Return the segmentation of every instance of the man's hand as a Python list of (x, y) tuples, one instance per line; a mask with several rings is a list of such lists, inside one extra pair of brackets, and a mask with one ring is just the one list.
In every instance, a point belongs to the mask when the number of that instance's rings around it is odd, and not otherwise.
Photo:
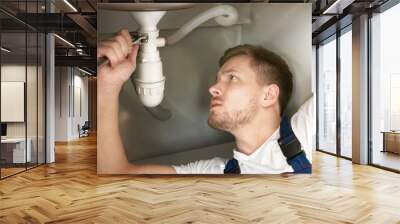
[(105, 63), (98, 67), (98, 84), (105, 92), (116, 91), (119, 93), (124, 82), (128, 80), (131, 75), (135, 71), (136, 65), (136, 58), (138, 49), (138, 45), (133, 45), (131, 37), (127, 29), (123, 29), (114, 37), (110, 39), (98, 43), (97, 53), (97, 57), (98, 61), (101, 57), (106, 57), (110, 63)]
[(175, 169), (171, 166), (149, 165), (138, 165), (129, 163), (125, 153), (118, 125), (119, 101), (118, 102), (119, 93), (125, 81), (127, 81), (136, 68), (136, 58), (138, 49), (138, 45), (133, 45), (128, 31), (125, 29), (119, 32), (114, 38), (102, 42), (98, 44), (97, 54), (97, 58), (106, 57), (110, 62), (102, 65), (98, 69), (97, 88), (98, 86), (97, 103), (98, 124), (97, 135), (97, 168), (98, 174), (171, 174), (176, 173)]

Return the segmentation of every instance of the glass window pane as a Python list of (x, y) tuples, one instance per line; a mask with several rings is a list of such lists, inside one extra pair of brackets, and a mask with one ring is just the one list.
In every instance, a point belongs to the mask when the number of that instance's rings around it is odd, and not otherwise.
[(341, 35), (340, 40), (340, 67), (341, 71), (340, 76), (340, 101), (341, 139), (341, 155), (347, 157), (352, 158), (352, 34), (351, 30)]
[(400, 20), (400, 4), (397, 5), (386, 11), (380, 14), (375, 14), (371, 21), (372, 23), (372, 75), (371, 79), (372, 95), (371, 103), (372, 139), (372, 163), (393, 169), (400, 170), (400, 107), (399, 103), (400, 89), (400, 64), (398, 55), (400, 51), (400, 30), (397, 28)]
[(30, 144), (26, 142), (25, 100), (26, 82), (26, 32), (20, 32), (16, 33), (1, 33), (1, 47), (8, 50), (1, 50), (1, 122), (3, 127), (1, 143), (1, 168), (2, 178), (25, 170), (26, 161), (30, 162)]
[(321, 45), (318, 49), (318, 62), (319, 66), (318, 73), (318, 114), (319, 118), (318, 125), (318, 143), (319, 149), (327, 152), (336, 153), (336, 42), (335, 37), (333, 40), (325, 44)]
[(37, 90), (37, 77), (38, 69), (37, 65), (38, 59), (37, 55), (38, 51), (37, 46), (37, 32), (28, 32), (27, 35), (28, 50), (27, 74), (27, 79), (26, 83), (27, 87), (27, 93), (26, 97), (27, 105), (27, 141), (30, 145), (30, 157), (28, 164), (27, 163), (28, 168), (32, 167), (37, 165), (37, 127)]
[[(2, 48), (0, 64), (1, 72), (1, 84), (2, 102), (0, 107), (2, 114), (2, 140), (0, 150), (0, 177), (3, 178), (10, 175), (45, 162), (45, 67), (45, 35), (17, 20), (1, 12), (0, 17), (4, 19), (0, 21), (0, 44)], [(9, 9), (20, 18), (23, 20), (27, 18), (25, 13), (41, 13), (45, 12), (45, 0), (37, 0), (33, 1), (0, 1), (0, 7), (4, 7)], [(36, 19), (39, 17), (34, 16), (27, 19)]]

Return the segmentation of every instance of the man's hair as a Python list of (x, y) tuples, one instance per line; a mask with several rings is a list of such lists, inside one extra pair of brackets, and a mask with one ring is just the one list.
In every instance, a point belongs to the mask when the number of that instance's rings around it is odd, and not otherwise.
[(230, 59), (236, 56), (245, 55), (251, 57), (251, 66), (257, 75), (257, 79), (261, 85), (268, 84), (276, 84), (279, 88), (279, 99), (280, 111), (281, 115), (282, 115), (290, 99), (292, 93), (293, 87), (293, 76), (286, 62), (278, 55), (271, 51), (259, 46), (244, 44), (229, 49), (225, 51), (224, 55), (220, 58), (219, 63), (220, 68)]

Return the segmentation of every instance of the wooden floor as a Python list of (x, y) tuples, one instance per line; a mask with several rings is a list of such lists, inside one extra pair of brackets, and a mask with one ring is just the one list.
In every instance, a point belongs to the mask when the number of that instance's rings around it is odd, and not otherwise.
[(26, 170), (26, 168), (25, 167), (21, 168), (19, 167), (17, 168), (1, 168), (1, 176), (2, 178), (18, 173)]
[[(14, 175), (21, 172), (25, 171), (29, 169), (32, 169), (38, 166), (36, 163), (27, 163), (25, 168), (25, 164), (19, 164), (15, 167), (5, 167), (7, 168), (2, 167), (0, 171), (1, 173), (1, 178), (5, 178), (9, 176)], [(13, 164), (12, 164), (12, 165), (16, 166)]]
[(400, 223), (400, 175), (368, 166), (352, 165), (350, 161), (341, 159), (319, 152), (314, 153), (313, 174), (286, 177), (266, 175), (262, 176), (148, 176), (116, 176), (100, 177), (96, 175), (96, 142), (94, 136), (80, 141), (56, 145), (56, 163), (39, 167), (0, 181), (0, 223), (173, 223), (349, 223)]

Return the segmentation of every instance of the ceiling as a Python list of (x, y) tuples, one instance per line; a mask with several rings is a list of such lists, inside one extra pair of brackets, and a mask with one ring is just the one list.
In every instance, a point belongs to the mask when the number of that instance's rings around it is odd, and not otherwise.
[(388, 2), (390, 0), (323, 0), (313, 0), (313, 15), (312, 28), (313, 44), (317, 44), (331, 36), (336, 33), (337, 30), (340, 30), (352, 23), (353, 18), (358, 16), (369, 11), (374, 11), (375, 9)]
[[(59, 38), (55, 38), (56, 65), (65, 64), (79, 66), (92, 72), (95, 73), (96, 69), (96, 61), (95, 57), (96, 47), (96, 26), (97, 28), (96, 10), (97, 0), (47, 0), (48, 4), (43, 0), (0, 0), (0, 25), (2, 32), (2, 45), (13, 51), (7, 54), (7, 58), (24, 58), (27, 54), (29, 59), (36, 54), (37, 48), (35, 43), (28, 43), (32, 41), (36, 43), (36, 40), (31, 40), (36, 36), (29, 33), (38, 33), (51, 32), (56, 34), (63, 39), (75, 45), (74, 47)], [(25, 32), (29, 34), (25, 37)], [(25, 41), (28, 41), (27, 46)]]
[[(59, 65), (67, 65), (86, 66), (89, 70), (96, 71), (96, 45), (97, 17), (96, 4), (102, 2), (172, 2), (169, 0), (144, 1), (122, 0), (48, 0), (51, 4), (46, 5), (44, 0), (0, 0), (0, 25), (3, 35), (2, 45), (14, 50), (15, 54), (25, 55), (27, 53), (34, 52), (36, 47), (34, 43), (28, 45), (25, 53), (25, 31), (30, 32), (54, 32), (77, 47), (73, 48), (68, 44), (58, 38), (55, 39), (56, 49), (56, 63)], [(281, 3), (311, 3), (313, 16), (312, 19), (312, 27), (313, 43), (315, 44), (326, 38), (337, 31), (335, 30), (351, 23), (352, 17), (364, 12), (376, 8), (389, 0), (280, 0), (258, 1), (236, 1), (228, 0), (225, 2), (258, 2)], [(33, 36), (29, 36), (27, 41), (30, 42)], [(338, 23), (339, 19), (343, 22)], [(49, 5), (51, 5), (51, 14)]]

